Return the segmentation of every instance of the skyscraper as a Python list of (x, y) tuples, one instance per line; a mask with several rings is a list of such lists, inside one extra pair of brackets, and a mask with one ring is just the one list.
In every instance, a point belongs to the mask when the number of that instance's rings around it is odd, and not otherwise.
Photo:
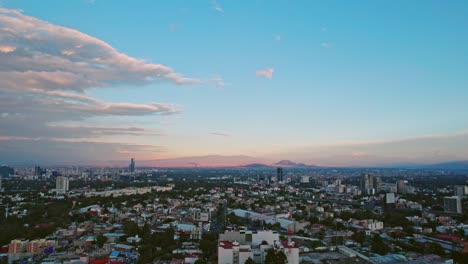
[(452, 196), (450, 197), (444, 197), (444, 211), (447, 212), (457, 213), (461, 214), (462, 212), (461, 197), (457, 196)]
[(405, 194), (407, 192), (407, 188), (406, 183), (408, 183), (404, 180), (401, 180), (397, 181), (397, 192), (401, 194)]
[(60, 176), (56, 178), (56, 192), (59, 193), (64, 193), (68, 192), (69, 188), (69, 180), (68, 178), (63, 176)]
[(381, 191), (382, 185), (382, 181), (380, 176), (373, 176), (373, 188), (375, 189), (375, 193), (379, 193)]
[(461, 196), (459, 197), (466, 195), (467, 193), (467, 186), (463, 185), (455, 185), (454, 188), (454, 196)]
[(362, 173), (361, 176), (361, 180), (360, 185), (362, 194), (371, 195), (375, 193), (374, 184), (374, 176), (368, 173)]
[(0, 176), (4, 177), (5, 178), (9, 177), (9, 175), (14, 174), (14, 170), (11, 168), (5, 165), (4, 166), (0, 166)]
[(135, 162), (134, 158), (131, 158), (130, 164), (129, 167), (129, 171), (132, 173), (136, 172), (135, 171)]
[(277, 169), (277, 181), (280, 182), (284, 182), (284, 179), (283, 168), (279, 167)]

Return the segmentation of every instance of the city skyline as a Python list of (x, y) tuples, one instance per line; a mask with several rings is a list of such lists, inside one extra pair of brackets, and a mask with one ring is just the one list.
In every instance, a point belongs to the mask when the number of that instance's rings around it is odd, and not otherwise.
[(255, 162), (271, 163), (284, 159), (320, 166), (369, 166), (410, 163), (427, 164), (468, 159), (467, 85), (468, 53), (467, 3), (462, 1), (443, 3), (436, 1), (349, 2), (273, 1), (172, 1), (158, 2), (64, 1), (36, 2), (4, 0), (0, 4), (0, 162), (8, 164), (75, 164), (105, 165), (112, 161), (143, 161), (212, 155), (213, 163), (219, 158), (232, 157), (226, 164), (239, 165)]

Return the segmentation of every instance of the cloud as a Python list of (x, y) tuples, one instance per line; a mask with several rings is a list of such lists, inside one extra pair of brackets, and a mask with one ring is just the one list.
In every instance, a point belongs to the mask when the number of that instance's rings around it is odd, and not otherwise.
[(212, 5), (214, 10), (221, 13), (224, 13), (224, 10), (220, 5), (217, 0), (212, 0)]
[(56, 132), (65, 134), (69, 136), (72, 135), (76, 137), (87, 137), (85, 138), (98, 137), (112, 135), (122, 135), (141, 136), (146, 135), (157, 136), (161, 135), (155, 131), (140, 127), (114, 127), (94, 126), (72, 125), (50, 125), (48, 126)]
[[(170, 115), (180, 113), (179, 106), (169, 103), (148, 101), (144, 103), (108, 102), (93, 97), (88, 94), (90, 89), (113, 88), (117, 94), (121, 86), (130, 86), (137, 90), (139, 86), (155, 82), (170, 83), (180, 85), (199, 85), (224, 86), (222, 77), (210, 78), (193, 78), (187, 77), (166, 65), (148, 62), (125, 54), (103, 41), (74, 29), (58, 26), (24, 14), (18, 10), (0, 8), (0, 124), (0, 136), (1, 144), (9, 149), (11, 159), (21, 159), (22, 155), (28, 156), (27, 151), (35, 152), (35, 147), (42, 146), (47, 147), (48, 152), (59, 151), (58, 144), (67, 149), (73, 146), (77, 148), (72, 152), (78, 152), (82, 149), (92, 156), (90, 139), (104, 138), (120, 135), (124, 136), (147, 137), (160, 136), (162, 132), (140, 127), (127, 127), (95, 126), (89, 125), (89, 119), (96, 118), (103, 119), (113, 116), (128, 118), (133, 116)], [(125, 146), (133, 144), (124, 142), (111, 144), (100, 142), (93, 147), (105, 146), (109, 151), (117, 149), (118, 144)], [(50, 156), (70, 155), (70, 152), (61, 151), (57, 153), (50, 153)], [(131, 151), (137, 151), (141, 149), (135, 147)], [(73, 127), (64, 124), (74, 123)], [(19, 143), (16, 147), (12, 142)]]
[(224, 133), (217, 132), (214, 132), (210, 133), (211, 135), (223, 137), (231, 137), (231, 135)]
[(364, 157), (370, 155), (366, 152), (362, 151), (352, 151), (351, 154), (351, 156), (356, 157)]
[(12, 45), (0, 45), (0, 53), (7, 53), (14, 52), (16, 49), (16, 47)]
[(464, 146), (468, 145), (468, 131), (462, 131), (457, 133), (434, 135), (427, 135), (390, 140), (360, 141), (350, 141), (330, 143), (326, 143), (319, 145), (304, 147), (300, 146), (293, 149), (278, 151), (278, 156), (282, 157), (286, 156), (292, 159), (311, 164), (331, 166), (391, 166), (395, 164), (408, 163), (425, 164), (468, 159), (468, 149)]
[(166, 148), (159, 146), (136, 144), (131, 144), (116, 142), (110, 142), (83, 140), (44, 139), (42, 138), (9, 138), (5, 141), (0, 135), (0, 160), (7, 161), (14, 164), (35, 164), (39, 163), (47, 165), (62, 165), (66, 164), (75, 165), (105, 165), (106, 161), (120, 160), (132, 157), (139, 159), (160, 154), (166, 152)]
[(322, 42), (321, 45), (323, 48), (330, 48), (334, 46), (334, 44), (330, 42)]
[(266, 69), (261, 69), (256, 71), (256, 76), (259, 77), (264, 77), (270, 79), (273, 77), (273, 70), (274, 72), (273, 68), (268, 68)]
[(168, 29), (171, 33), (172, 32), (176, 31), (179, 27), (179, 25), (177, 24), (172, 24), (174, 23), (168, 25)]
[(281, 41), (282, 38), (281, 35), (277, 34), (273, 34), (274, 39), (277, 41)]
[(10, 81), (3, 89), (14, 89), (20, 84), (49, 84), (41, 86), (42, 89), (55, 90), (65, 90), (84, 91), (90, 88), (113, 86), (124, 84), (142, 84), (157, 81), (166, 81), (181, 85), (192, 84), (206, 84), (202, 79), (186, 77), (166, 65), (151, 63), (132, 57), (120, 52), (106, 42), (76, 30), (51, 24), (33, 17), (27, 16), (16, 10), (0, 8), (0, 70), (2, 79), (10, 75), (18, 81), (17, 85), (12, 85)]

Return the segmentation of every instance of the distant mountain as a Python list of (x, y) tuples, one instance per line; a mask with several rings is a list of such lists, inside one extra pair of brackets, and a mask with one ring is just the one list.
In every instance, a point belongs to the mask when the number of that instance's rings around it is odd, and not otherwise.
[(252, 163), (254, 164), (250, 164), (242, 166), (242, 167), (251, 168), (263, 168), (272, 167), (269, 165), (258, 163)]
[(231, 167), (242, 166), (248, 164), (258, 163), (258, 159), (253, 157), (242, 155), (231, 156), (215, 155), (209, 155), (205, 156), (200, 156), (184, 157), (168, 159), (148, 160), (144, 161), (140, 161), (136, 160), (136, 166), (155, 167)]
[(273, 166), (286, 167), (317, 167), (319, 166), (311, 165), (307, 165), (303, 163), (297, 163), (290, 160), (282, 160), (278, 162), (272, 165), (275, 165)]
[(468, 170), (468, 160), (463, 160), (465, 161), (457, 161), (447, 162), (435, 164), (427, 165), (423, 166), (423, 168), (433, 169), (452, 170)]

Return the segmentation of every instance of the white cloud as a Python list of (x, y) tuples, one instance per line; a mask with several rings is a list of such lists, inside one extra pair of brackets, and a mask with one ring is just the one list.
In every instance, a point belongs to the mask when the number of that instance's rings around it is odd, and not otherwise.
[(220, 5), (217, 0), (212, 0), (213, 9), (218, 12), (223, 13), (224, 13), (224, 10)]
[[(199, 84), (204, 82), (199, 79), (186, 77), (166, 65), (151, 63), (127, 55), (118, 51), (107, 43), (103, 41), (76, 30), (51, 24), (41, 20), (23, 14), (19, 11), (0, 8), (0, 56), (7, 56), (0, 59), (0, 71), (17, 75), (14, 77), (24, 83), (28, 80), (35, 82), (48, 75), (62, 75), (61, 80), (69, 83), (60, 83), (60, 87), (53, 85), (50, 89), (72, 90), (83, 91), (92, 87), (114, 86), (119, 83), (141, 84), (146, 82), (159, 80), (172, 82), (178, 84)], [(14, 47), (7, 43), (15, 43)]]
[[(49, 145), (48, 152), (60, 149), (51, 145), (68, 143), (66, 147), (75, 146), (78, 153), (84, 147), (88, 152), (93, 146), (86, 140), (93, 138), (118, 135), (131, 136), (160, 136), (159, 132), (152, 129), (129, 127), (91, 126), (86, 124), (88, 119), (96, 117), (117, 116), (126, 118), (130, 116), (163, 115), (175, 114), (181, 112), (176, 105), (162, 102), (130, 103), (124, 102), (107, 102), (88, 95), (88, 90), (92, 88), (97, 89), (108, 87), (116, 88), (123, 85), (130, 85), (136, 89), (141, 85), (152, 82), (168, 82), (180, 85), (203, 84), (215, 86), (223, 86), (223, 78), (208, 79), (190, 78), (175, 71), (169, 66), (153, 63), (126, 55), (105, 42), (74, 29), (51, 24), (36, 18), (25, 15), (22, 11), (0, 8), (0, 109), (1, 117), (0, 138), (3, 146), (7, 147), (11, 152), (5, 151), (0, 159), (6, 158), (7, 152), (14, 156), (29, 155), (25, 152), (39, 145), (44, 146)], [(117, 145), (127, 145), (131, 143), (104, 143), (108, 151), (115, 150)], [(62, 125), (70, 122), (79, 124), (72, 127)], [(49, 155), (64, 155), (63, 151)], [(15, 140), (15, 144), (5, 142)], [(78, 146), (85, 143), (86, 147)], [(20, 145), (17, 140), (22, 140)]]
[(333, 43), (329, 42), (322, 42), (321, 45), (323, 48), (329, 48), (333, 47)]
[(211, 135), (223, 137), (231, 137), (231, 135), (226, 133), (214, 132), (210, 133)]
[(272, 68), (268, 68), (266, 69), (261, 69), (256, 71), (256, 76), (259, 77), (264, 77), (270, 79), (274, 76), (273, 75), (274, 69)]

